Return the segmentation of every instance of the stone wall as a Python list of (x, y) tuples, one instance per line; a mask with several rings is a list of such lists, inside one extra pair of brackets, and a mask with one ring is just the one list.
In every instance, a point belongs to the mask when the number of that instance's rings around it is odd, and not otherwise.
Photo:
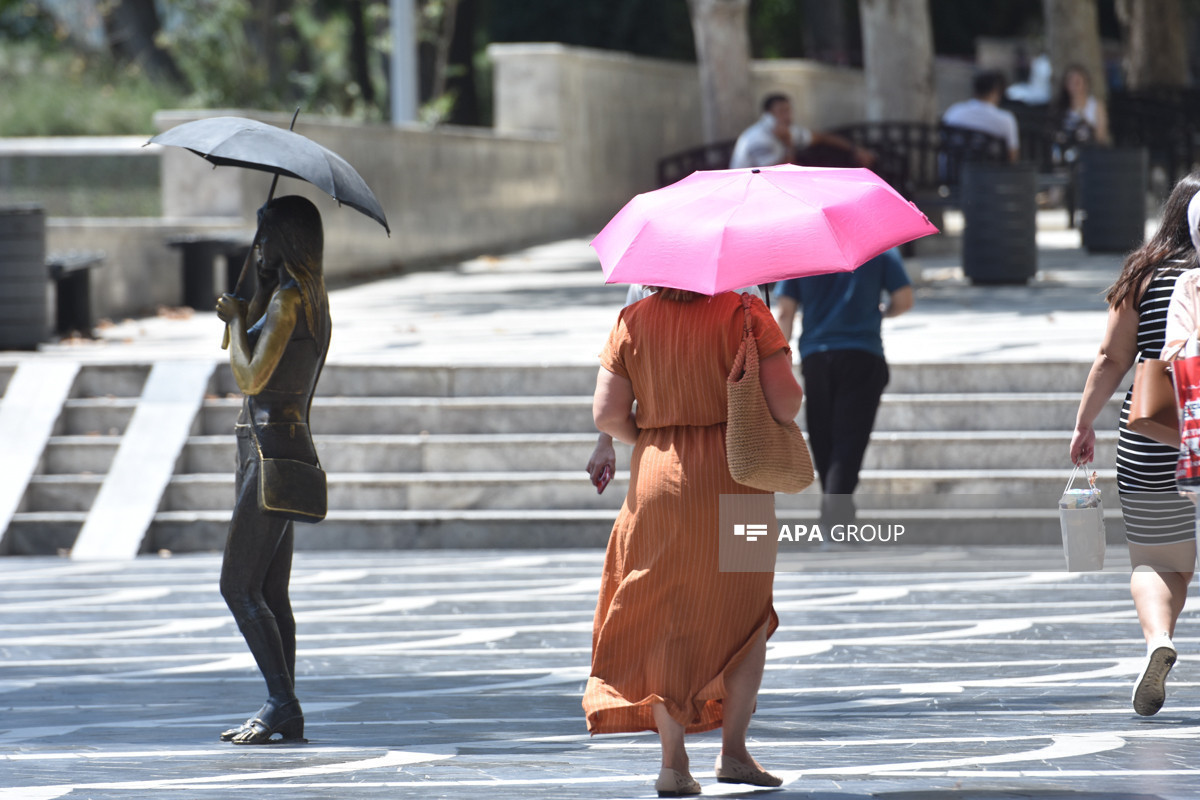
[[(278, 193), (302, 193), (320, 207), (326, 228), (327, 270), (332, 278), (367, 276), (596, 231), (634, 194), (655, 188), (656, 163), (662, 156), (701, 144), (699, 80), (694, 65), (552, 44), (501, 44), (488, 48), (494, 67), (495, 128), (400, 126), (299, 117), (296, 130), (341, 154), (358, 169), (379, 198), (393, 230), (390, 239), (376, 223), (301, 182), (282, 178)], [(186, 229), (253, 230), (256, 210), (266, 198), (271, 176), (249, 170), (214, 167), (192, 153), (170, 146), (162, 149), (162, 211), (167, 222), (50, 219), (52, 246), (61, 249), (103, 249), (110, 255), (104, 281), (97, 281), (96, 303), (99, 316), (125, 316), (179, 303), (179, 253), (166, 247), (165, 237)], [(753, 64), (756, 97), (777, 89), (793, 96), (798, 122), (816, 128), (829, 128), (861, 120), (864, 88), (861, 72), (802, 61), (772, 61)], [(286, 128), (291, 115), (225, 110), (160, 112), (155, 121), (159, 131), (202, 116), (247, 115)], [(969, 73), (969, 66), (939, 62), (939, 106), (958, 98)]]

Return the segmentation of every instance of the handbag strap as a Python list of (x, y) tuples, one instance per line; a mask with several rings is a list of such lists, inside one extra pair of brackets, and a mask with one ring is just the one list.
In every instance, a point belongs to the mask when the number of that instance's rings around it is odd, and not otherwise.
[(1085, 469), (1085, 478), (1087, 481), (1090, 489), (1095, 489), (1095, 485), (1091, 478), (1086, 478), (1086, 465), (1082, 464), (1075, 464), (1065, 489), (1064, 491), (1070, 491), (1073, 483), (1081, 469)]
[(1064, 491), (1070, 491), (1073, 483), (1077, 476), (1079, 471), (1083, 465), (1080, 464), (1076, 464), (1073, 469), (1071, 473), (1067, 484)]

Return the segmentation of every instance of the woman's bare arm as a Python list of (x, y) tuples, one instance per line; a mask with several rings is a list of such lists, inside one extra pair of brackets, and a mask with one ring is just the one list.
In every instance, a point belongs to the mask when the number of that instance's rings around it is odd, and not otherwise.
[(628, 379), (611, 372), (601, 366), (598, 373), (593, 402), (593, 417), (598, 430), (628, 444), (636, 443), (638, 429), (633, 408), (634, 396), (631, 383)]
[(780, 423), (792, 422), (800, 411), (803, 394), (793, 372), (790, 352), (781, 350), (760, 361), (760, 381), (767, 405), (773, 418)]

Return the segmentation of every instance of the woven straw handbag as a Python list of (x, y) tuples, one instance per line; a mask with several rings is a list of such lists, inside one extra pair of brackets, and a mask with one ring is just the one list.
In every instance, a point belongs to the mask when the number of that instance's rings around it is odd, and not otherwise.
[(726, 450), (729, 469), (734, 480), (742, 485), (771, 492), (796, 493), (808, 487), (815, 480), (811, 458), (802, 433), (794, 421), (781, 425), (771, 415), (761, 388), (757, 342), (753, 334), (750, 311), (751, 295), (742, 294), (745, 319), (742, 341), (727, 380), (728, 420), (726, 436)]

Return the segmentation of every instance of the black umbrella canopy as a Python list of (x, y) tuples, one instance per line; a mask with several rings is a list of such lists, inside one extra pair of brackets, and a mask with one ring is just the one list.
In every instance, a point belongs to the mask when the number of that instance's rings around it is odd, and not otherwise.
[(254, 120), (240, 117), (224, 116), (203, 119), (181, 124), (150, 139), (149, 143), (184, 147), (216, 165), (241, 167), (295, 178), (310, 183), (328, 194), (340, 204), (348, 205), (380, 223), (391, 234), (383, 209), (367, 184), (352, 166), (336, 153), (297, 133)]

